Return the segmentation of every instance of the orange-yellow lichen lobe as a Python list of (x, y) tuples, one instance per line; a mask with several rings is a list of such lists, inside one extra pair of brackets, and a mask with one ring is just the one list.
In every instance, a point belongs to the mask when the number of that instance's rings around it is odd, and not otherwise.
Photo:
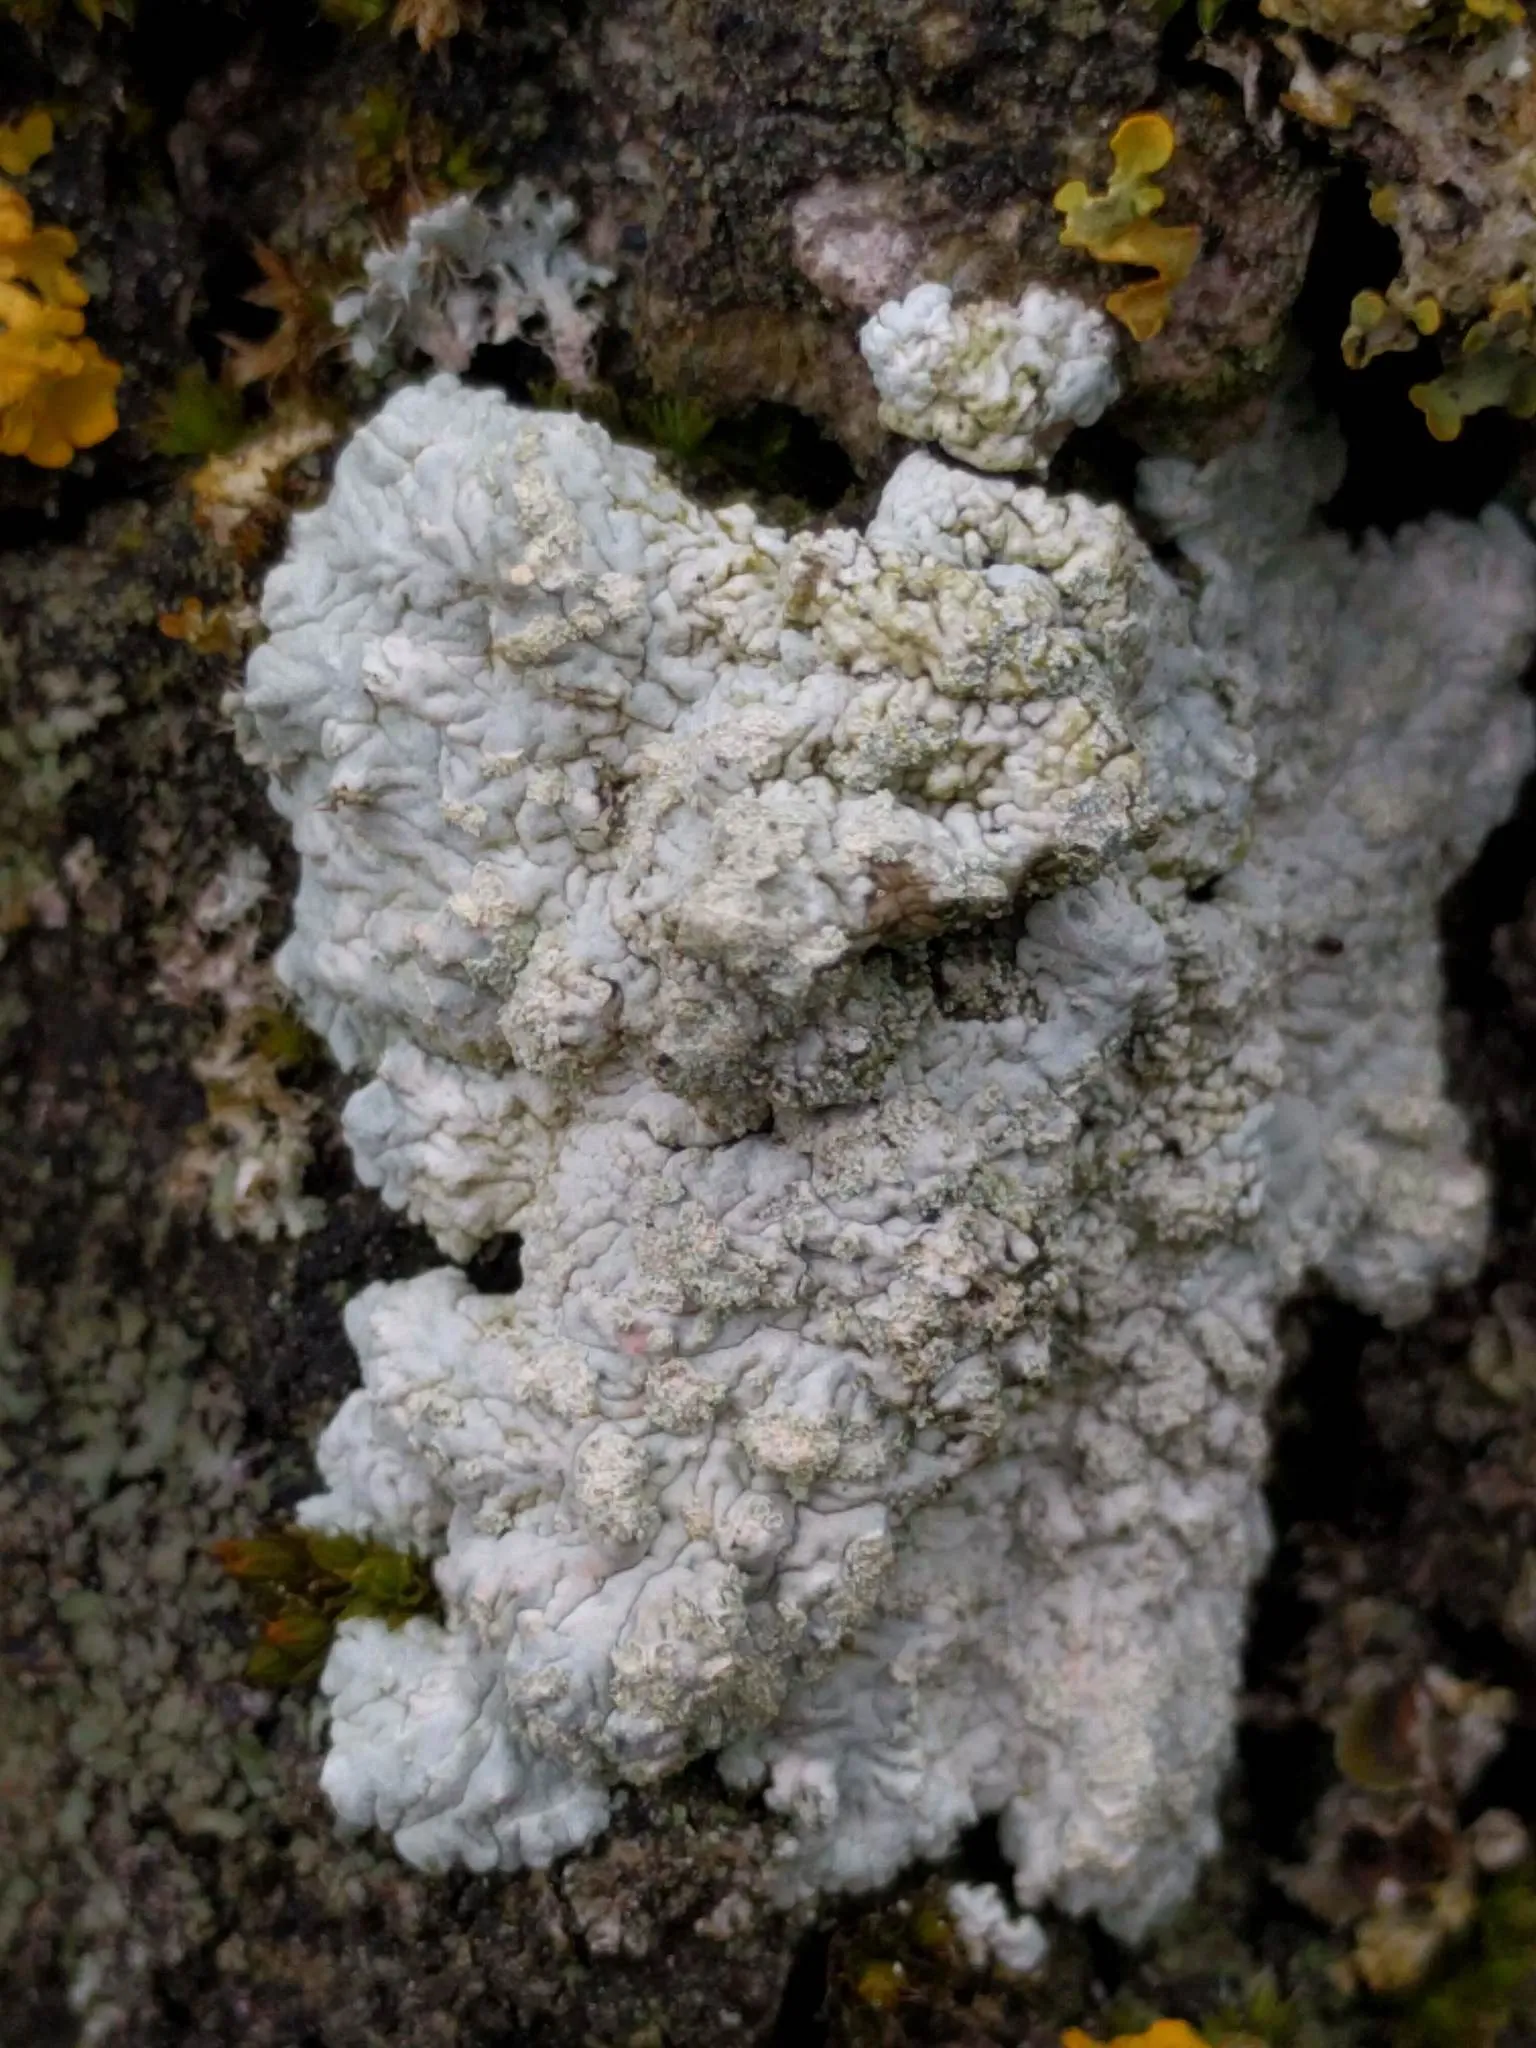
[(1398, 188), (1390, 183), (1372, 189), (1369, 202), (1369, 210), (1373, 218), (1383, 225), (1393, 225), (1399, 217), (1400, 207), (1400, 196)]
[(0, 454), (22, 457), (39, 467), (63, 468), (79, 449), (91, 447), (108, 437), (118, 426), (115, 396), (122, 372), (85, 334), (82, 307), (90, 296), (68, 265), (78, 246), (73, 235), (60, 227), (35, 228), (28, 203), (14, 187), (0, 184)]
[(1149, 219), (1163, 206), (1165, 194), (1153, 179), (1170, 161), (1175, 145), (1174, 131), (1163, 115), (1144, 111), (1124, 119), (1109, 142), (1114, 166), (1106, 191), (1094, 194), (1081, 179), (1065, 182), (1054, 195), (1053, 206), (1066, 216), (1059, 240), (1066, 247), (1084, 249), (1101, 261), (1124, 263), (1151, 270), (1154, 276), (1115, 290), (1106, 300), (1106, 309), (1140, 341), (1152, 339), (1166, 323), (1172, 292), (1187, 275), (1200, 251), (1200, 232), (1194, 226), (1172, 227)]
[(1207, 2044), (1186, 2022), (1174, 2020), (1158, 2020), (1145, 2032), (1132, 2036), (1121, 2035), (1106, 2043), (1099, 2043), (1079, 2029), (1069, 2029), (1061, 2036), (1062, 2048), (1207, 2048)]
[(1384, 353), (1414, 349), (1421, 339), (1435, 335), (1444, 324), (1444, 309), (1431, 293), (1412, 298), (1395, 283), (1385, 294), (1371, 289), (1356, 294), (1351, 303), (1349, 323), (1341, 339), (1341, 353), (1347, 366), (1357, 370)]
[(860, 2003), (880, 2011), (894, 2011), (901, 2003), (905, 1990), (905, 1973), (900, 1962), (872, 1961), (863, 1968), (854, 1986), (855, 1994)]
[(1458, 355), (1435, 379), (1409, 387), (1410, 402), (1421, 412), (1432, 437), (1443, 442), (1457, 440), (1468, 415), (1496, 408), (1521, 421), (1536, 417), (1536, 305), (1529, 280), (1517, 279), (1495, 288), (1488, 296), (1486, 316), (1472, 324), (1463, 337)]
[[(158, 631), (166, 638), (182, 642), (196, 653), (224, 657), (237, 653), (241, 647), (240, 630), (247, 622), (240, 609), (221, 604), (206, 608), (201, 598), (189, 596), (182, 599), (175, 609), (160, 612), (157, 616)], [(254, 624), (255, 615), (251, 612), (248, 623)]]
[(1525, 8), (1515, 0), (1463, 0), (1464, 27), (1471, 28), (1488, 24), (1517, 25), (1525, 19)]
[(25, 176), (40, 158), (52, 150), (54, 142), (54, 125), (51, 115), (43, 107), (33, 107), (14, 124), (0, 125), (0, 170), (9, 176)]

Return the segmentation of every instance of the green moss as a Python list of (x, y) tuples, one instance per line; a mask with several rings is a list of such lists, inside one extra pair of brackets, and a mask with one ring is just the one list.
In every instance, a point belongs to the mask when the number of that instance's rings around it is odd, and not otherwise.
[(383, 85), (369, 89), (355, 109), (341, 120), (342, 129), (352, 146), (357, 176), (363, 191), (371, 194), (386, 189), (395, 178), (408, 143), (411, 119), (409, 104), (396, 86)]
[[(52, 26), (60, 10), (61, 0), (0, 0), (0, 17), (9, 19), (36, 36)], [(75, 9), (99, 32), (108, 15), (131, 26), (135, 15), (135, 0), (74, 0)]]
[(418, 198), (410, 210), (417, 211), (424, 197), (431, 203), (432, 189), (479, 189), (492, 182), (494, 173), (481, 161), (476, 143), (454, 135), (433, 117), (417, 113), (396, 84), (373, 86), (340, 125), (352, 146), (357, 179), (362, 192), (375, 204), (401, 186), (415, 188)]
[(169, 456), (202, 458), (227, 452), (236, 445), (246, 428), (240, 394), (211, 378), (201, 363), (182, 369), (172, 390), (159, 401), (153, 429), (153, 445), (158, 453)]
[(321, 0), (321, 13), (329, 20), (343, 27), (363, 32), (377, 25), (389, 12), (390, 0)]
[(1223, 2006), (1202, 2020), (1200, 2030), (1213, 2044), (1236, 2038), (1273, 2048), (1300, 2048), (1305, 2037), (1299, 2007), (1294, 1999), (1282, 1995), (1272, 1971), (1264, 1970), (1254, 1979), (1242, 2001)]
[(577, 391), (557, 379), (530, 384), (527, 401), (542, 410), (575, 411), (601, 425), (617, 439), (651, 449), (685, 480), (691, 491), (715, 503), (727, 495), (749, 494), (766, 517), (792, 530), (815, 514), (817, 503), (803, 488), (803, 451), (794, 445), (799, 416), (786, 406), (761, 401), (738, 413), (721, 416), (693, 395), (652, 392), (622, 392), (602, 382)]
[(627, 424), (641, 438), (660, 450), (686, 462), (697, 455), (717, 426), (716, 415), (695, 398), (684, 396), (656, 394), (637, 399), (628, 410)]
[[(1200, 30), (1207, 35), (1215, 32), (1227, 8), (1230, 0), (1195, 0), (1195, 14)], [(1160, 26), (1166, 26), (1183, 11), (1187, 0), (1150, 0), (1151, 13)]]
[(230, 1575), (242, 1583), (265, 1618), (260, 1637), (247, 1663), (246, 1676), (254, 1683), (281, 1688), (309, 1682), (319, 1675), (337, 1624), (351, 1618), (383, 1619), (392, 1629), (417, 1614), (437, 1611), (436, 1593), (427, 1565), (418, 1558), (353, 1537), (295, 1527), (251, 1538), (226, 1540), (213, 1545), (214, 1555)]
[(1529, 2011), (1536, 1994), (1536, 1868), (1528, 1863), (1498, 1879), (1484, 1895), (1474, 1925), (1470, 1949), (1408, 2006), (1395, 2033), (1396, 2048), (1494, 2048), (1504, 2029), (1518, 2016)]

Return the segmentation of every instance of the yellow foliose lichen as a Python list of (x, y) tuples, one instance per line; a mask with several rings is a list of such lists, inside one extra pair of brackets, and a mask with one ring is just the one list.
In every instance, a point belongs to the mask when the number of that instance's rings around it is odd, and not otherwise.
[(98, 444), (118, 427), (115, 395), (122, 371), (85, 335), (82, 308), (89, 294), (68, 266), (77, 246), (74, 236), (60, 227), (35, 228), (29, 206), (15, 188), (0, 183), (0, 454), (22, 457), (40, 467), (65, 467), (77, 450)]
[(1412, 298), (1401, 285), (1393, 284), (1385, 293), (1369, 290), (1357, 293), (1351, 303), (1350, 320), (1341, 341), (1341, 352), (1348, 367), (1359, 368), (1383, 353), (1414, 349), (1421, 339), (1437, 334), (1443, 323), (1443, 310), (1434, 295), (1424, 294)]
[(1083, 248), (1100, 260), (1151, 269), (1155, 276), (1118, 289), (1107, 297), (1106, 308), (1139, 342), (1153, 338), (1166, 323), (1172, 291), (1187, 275), (1199, 253), (1200, 233), (1194, 226), (1171, 227), (1149, 219), (1163, 205), (1165, 194), (1153, 178), (1170, 160), (1175, 144), (1174, 130), (1162, 115), (1144, 111), (1122, 121), (1109, 142), (1115, 166), (1105, 191), (1094, 195), (1080, 179), (1064, 183), (1054, 195), (1053, 206), (1067, 217), (1059, 238), (1064, 247)]
[(1525, 10), (1518, 0), (1464, 0), (1461, 22), (1464, 32), (1486, 25), (1513, 26), (1525, 20)]
[(1430, 435), (1444, 443), (1459, 438), (1464, 419), (1480, 411), (1497, 408), (1520, 420), (1536, 417), (1536, 308), (1529, 283), (1517, 280), (1490, 294), (1486, 317), (1474, 323), (1463, 336), (1459, 356), (1434, 379), (1409, 387), (1409, 400), (1423, 413)]
[(1482, 410), (1501, 409), (1514, 418), (1524, 420), (1536, 417), (1536, 358), (1496, 341), (1482, 349), (1465, 348), (1461, 357), (1435, 379), (1409, 387), (1409, 399), (1423, 414), (1430, 434), (1441, 442), (1458, 439), (1465, 419)]
[(9, 176), (24, 176), (37, 161), (52, 150), (54, 142), (54, 125), (51, 115), (43, 107), (33, 107), (14, 123), (0, 126), (0, 170)]

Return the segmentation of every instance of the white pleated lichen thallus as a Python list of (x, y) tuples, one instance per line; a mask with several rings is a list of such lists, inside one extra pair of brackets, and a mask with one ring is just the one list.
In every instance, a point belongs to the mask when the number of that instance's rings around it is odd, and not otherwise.
[(867, 529), (786, 536), (741, 507), (709, 512), (596, 426), (441, 379), (399, 394), (354, 439), (268, 584), (245, 714), (303, 861), (283, 974), (342, 1062), (366, 1072), (346, 1119), (359, 1172), (459, 1257), (498, 1231), (523, 1237), (523, 1289), (485, 1297), (453, 1268), (368, 1288), (347, 1311), (363, 1379), (323, 1436), (313, 1520), (433, 1553), (445, 1620), (343, 1626), (324, 1675), (333, 1715), (323, 1782), (344, 1822), (385, 1827), (418, 1864), (536, 1865), (593, 1837), (615, 1785), (651, 1782), (705, 1751), (785, 1815), (784, 1890), (875, 1884), (996, 1813), (1022, 1905), (1053, 1899), (1134, 1931), (1184, 1894), (1214, 1837), (1249, 1588), (1267, 1543), (1260, 1491), (1276, 1306), (1309, 1268), (1394, 1319), (1477, 1258), (1484, 1204), (1438, 1055), (1435, 900), (1508, 805), (1531, 750), (1518, 681), (1536, 623), (1536, 552), (1511, 519), (1436, 520), (1359, 551), (1309, 526), (1333, 453), (1294, 423), (1208, 467), (1149, 465), (1147, 504), (1191, 562), (1191, 595), (1158, 566), (1123, 511), (909, 455)]

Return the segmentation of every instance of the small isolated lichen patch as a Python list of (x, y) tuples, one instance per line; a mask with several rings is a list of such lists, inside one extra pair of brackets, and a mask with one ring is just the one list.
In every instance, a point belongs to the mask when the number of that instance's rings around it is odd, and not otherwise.
[(161, 959), (155, 991), (177, 1005), (215, 1011), (218, 1027), (191, 1064), (205, 1095), (206, 1119), (189, 1132), (167, 1178), (172, 1201), (194, 1213), (205, 1211), (219, 1237), (247, 1234), (262, 1241), (303, 1235), (320, 1225), (324, 1206), (301, 1191), (318, 1103), (291, 1083), (291, 1071), (304, 1063), (314, 1045), (304, 1027), (286, 1008), (269, 962), (260, 956), (256, 915), (268, 889), (268, 863), (254, 848), (240, 848), (197, 898), (188, 922)]
[(0, 776), (6, 788), (6, 804), (0, 828), (0, 956), (16, 933), (34, 924), (53, 928), (68, 922), (69, 908), (59, 842), (68, 796), (90, 773), (89, 756), (81, 743), (125, 708), (117, 676), (97, 668), (90, 671), (36, 660), (24, 636), (0, 631)]
[(270, 542), (286, 517), (289, 477), (336, 439), (335, 423), (316, 413), (300, 410), (278, 416), (224, 453), (211, 453), (187, 479), (198, 524), (207, 531), (215, 546), (242, 561), (248, 561)]
[(1406, 302), (1399, 287), (1393, 287), (1385, 294), (1369, 290), (1356, 294), (1351, 303), (1350, 319), (1341, 341), (1341, 352), (1348, 367), (1360, 368), (1382, 353), (1414, 350), (1422, 339), (1439, 331), (1444, 316), (1437, 300), (1428, 295)]
[(945, 1895), (955, 1934), (973, 1968), (982, 1969), (995, 1965), (1016, 1974), (1028, 1974), (1042, 1966), (1049, 1947), (1043, 1928), (1034, 1917), (1013, 1912), (996, 1884), (951, 1884)]
[(1013, 305), (988, 300), (956, 308), (949, 287), (929, 282), (882, 306), (860, 333), (860, 346), (880, 395), (879, 417), (887, 428), (910, 439), (935, 442), (950, 456), (985, 471), (1042, 470), (1071, 428), (1095, 422), (1119, 393), (1113, 332), (1105, 318), (1069, 294), (1034, 285)]
[(484, 1295), (453, 1267), (364, 1289), (345, 1313), (362, 1378), (323, 1434), (306, 1525), (432, 1556), (443, 1618), (342, 1623), (322, 1680), (333, 1711), (323, 1786), (348, 1825), (383, 1827), (422, 1866), (544, 1864), (603, 1827), (615, 1786), (651, 1784), (705, 1751), (783, 1817), (782, 1891), (878, 1884), (995, 1814), (1021, 1907), (1051, 1899), (1133, 1933), (1184, 1895), (1215, 1836), (1215, 1796), (1230, 1749), (1247, 1592), (1268, 1544), (1261, 1490), (1278, 1305), (1309, 1270), (1386, 1319), (1408, 1318), (1479, 1256), (1486, 1191), (1442, 1082), (1436, 900), (1510, 803), (1532, 752), (1519, 679), (1536, 633), (1536, 549), (1509, 515), (1435, 520), (1356, 550), (1312, 520), (1339, 475), (1334, 445), (1293, 414), (1211, 465), (1145, 464), (1144, 508), (1185, 562), (1176, 582), (1121, 509), (909, 454), (865, 527), (786, 535), (741, 506), (709, 511), (596, 425), (441, 378), (396, 395), (341, 455), (328, 503), (295, 519), (289, 558), (269, 576), (241, 719), (302, 855), (294, 928), (278, 967), (342, 1062), (365, 1070), (344, 1121), (359, 1173), (460, 1257), (500, 1232), (522, 1236), (522, 1290)]

